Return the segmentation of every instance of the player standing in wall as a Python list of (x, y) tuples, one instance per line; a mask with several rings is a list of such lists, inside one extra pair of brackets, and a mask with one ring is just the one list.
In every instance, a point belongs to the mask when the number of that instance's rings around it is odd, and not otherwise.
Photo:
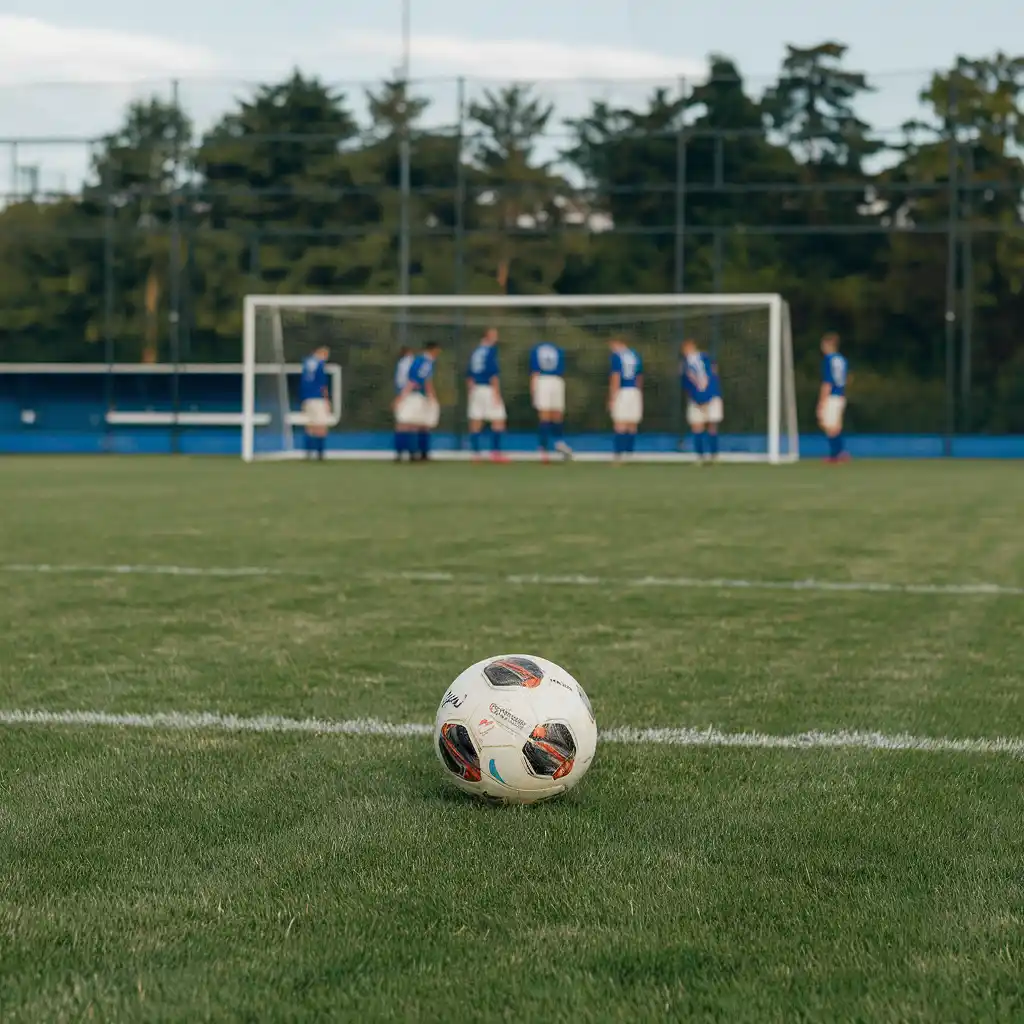
[(628, 346), (620, 339), (612, 339), (609, 344), (611, 350), (608, 405), (614, 429), (614, 458), (617, 463), (634, 452), (637, 428), (643, 417), (643, 400), (642, 396), (643, 376), (642, 360), (637, 352)]
[(547, 464), (552, 447), (565, 458), (571, 457), (572, 451), (562, 438), (565, 407), (564, 352), (560, 346), (550, 342), (540, 342), (533, 347), (530, 356), (530, 388), (532, 403), (538, 415), (538, 435), (542, 461)]
[(718, 428), (723, 419), (724, 409), (722, 401), (718, 368), (709, 355), (701, 351), (694, 340), (688, 338), (681, 346), (682, 363), (681, 370), (683, 389), (687, 397), (687, 422), (693, 435), (694, 447), (698, 457), (698, 464), (703, 465), (717, 460), (719, 447), (718, 438)]
[(842, 431), (846, 399), (845, 393), (848, 375), (848, 364), (846, 358), (839, 353), (839, 336), (833, 332), (824, 335), (821, 342), (822, 360), (822, 380), (817, 408), (817, 416), (820, 427), (827, 437), (829, 446), (828, 462), (834, 463), (849, 461), (849, 456), (845, 449)]
[(402, 395), (409, 380), (409, 371), (416, 357), (411, 348), (402, 345), (394, 372), (394, 393), (393, 410), (395, 414), (395, 432), (394, 436), (395, 462), (402, 461), (403, 455), (407, 454), (412, 457), (414, 449), (412, 432), (409, 425), (398, 422), (397, 412), (399, 399)]
[[(430, 433), (439, 423), (440, 409), (433, 382), (434, 365), (440, 350), (439, 343), (431, 342), (425, 346), (424, 351), (413, 359), (409, 369), (407, 382), (395, 402), (395, 417), (398, 431), (404, 433), (408, 441), (410, 461), (428, 461), (430, 457)], [(412, 441), (415, 432), (418, 442), (414, 449)]]
[(500, 374), (497, 350), (498, 330), (490, 327), (470, 356), (467, 372), (467, 387), (468, 399), (467, 416), (474, 462), (481, 459), (481, 438), (484, 422), (490, 426), (492, 439), (492, 462), (508, 462), (507, 457), (502, 454), (502, 435), (506, 429), (507, 415), (500, 388)]
[(327, 381), (326, 362), (330, 354), (328, 346), (320, 346), (303, 361), (300, 380), (300, 396), (301, 410), (305, 418), (305, 445), (308, 459), (324, 460), (326, 440), (331, 418), (329, 386)]

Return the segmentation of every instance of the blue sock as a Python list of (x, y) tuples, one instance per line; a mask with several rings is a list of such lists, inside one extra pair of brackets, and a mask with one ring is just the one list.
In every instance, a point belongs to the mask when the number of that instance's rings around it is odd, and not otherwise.
[(396, 430), (394, 436), (394, 447), (396, 455), (400, 456), (407, 450), (407, 434), (403, 431)]
[(717, 433), (709, 433), (707, 438), (709, 450), (713, 456), (717, 456), (719, 449), (719, 439)]
[(562, 440), (563, 434), (563, 422), (552, 422), (548, 424), (551, 438), (557, 443)]
[(836, 456), (841, 455), (845, 450), (845, 446), (844, 437), (842, 432), (835, 437), (836, 447)]
[(479, 453), (481, 449), (481, 431), (475, 431), (470, 434), (470, 439), (471, 447), (474, 452)]
[(539, 446), (544, 452), (549, 451), (551, 434), (551, 424), (544, 422), (540, 422), (538, 428), (538, 440)]
[(625, 435), (619, 433), (615, 433), (613, 450), (616, 455), (622, 454), (625, 450)]
[(324, 457), (326, 446), (326, 437), (321, 437), (315, 438), (315, 445), (318, 459), (322, 460)]
[(828, 437), (829, 453), (830, 458), (836, 458), (840, 452), (839, 439), (838, 437)]
[(630, 433), (626, 435), (627, 451), (631, 454), (635, 452), (636, 446), (636, 433)]
[(492, 429), (492, 450), (495, 452), (500, 452), (502, 447), (502, 433)]
[(426, 430), (420, 430), (418, 437), (420, 455), (425, 458), (429, 456), (430, 448), (430, 433)]
[(311, 434), (305, 433), (304, 436), (304, 447), (307, 453), (311, 455), (314, 449), (314, 440)]
[(698, 432), (693, 435), (694, 450), (698, 456), (702, 457), (705, 452), (705, 436), (703, 432)]

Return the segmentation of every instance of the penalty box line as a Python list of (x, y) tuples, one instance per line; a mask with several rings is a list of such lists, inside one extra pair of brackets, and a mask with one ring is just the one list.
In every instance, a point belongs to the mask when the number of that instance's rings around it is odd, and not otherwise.
[[(530, 574), (494, 575), (425, 570), (396, 572), (364, 572), (358, 579), (410, 583), (499, 584), (573, 587), (602, 586), (707, 590), (732, 590), (960, 596), (1024, 597), (1024, 587), (981, 582), (971, 583), (913, 583), (806, 579), (798, 580), (748, 580), (744, 579), (654, 576), (628, 578), (585, 574)], [(0, 570), (11, 573), (66, 575), (203, 577), (220, 578), (300, 577), (310, 579), (335, 578), (323, 571), (252, 566), (231, 567), (130, 564), (88, 565), (11, 563), (0, 565)]]
[[(726, 732), (714, 728), (700, 729), (681, 727), (642, 728), (621, 726), (600, 731), (600, 742), (631, 746), (655, 745), (677, 747), (762, 749), (767, 750), (854, 750), (945, 754), (1005, 755), (1024, 758), (1024, 737), (962, 738), (916, 736), (912, 734), (854, 730), (823, 731), (815, 730), (783, 736), (754, 732)], [(431, 736), (434, 727), (425, 723), (392, 723), (373, 718), (334, 720), (266, 715), (248, 717), (212, 712), (115, 713), (92, 711), (60, 711), (0, 709), (0, 726), (103, 728), (151, 730), (171, 732), (212, 732), (242, 734), (300, 734), (402, 738)]]

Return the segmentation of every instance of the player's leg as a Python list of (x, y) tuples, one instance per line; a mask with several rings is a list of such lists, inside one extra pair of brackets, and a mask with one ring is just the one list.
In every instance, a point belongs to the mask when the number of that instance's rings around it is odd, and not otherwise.
[(708, 403), (706, 419), (707, 425), (707, 444), (708, 454), (711, 461), (717, 461), (719, 454), (719, 429), (724, 417), (724, 407), (721, 398), (715, 397)]
[(488, 419), (490, 424), (492, 441), (492, 462), (508, 462), (507, 456), (502, 453), (503, 438), (507, 425), (507, 415), (504, 403), (501, 399), (495, 397), (492, 392), (489, 397)]
[(467, 416), (473, 461), (479, 461), (482, 453), (482, 432), (487, 409), (487, 400), (490, 389), (476, 385), (471, 385), (468, 399)]
[(324, 459), (329, 416), (329, 407), (326, 401), (322, 399), (313, 399), (308, 402), (306, 433), (307, 437), (307, 457), (322, 461)]
[(705, 415), (703, 407), (691, 401), (687, 403), (686, 418), (693, 442), (694, 451), (697, 457), (698, 464), (702, 464), (705, 453)]
[(549, 381), (550, 395), (549, 418), (549, 437), (555, 450), (565, 458), (571, 457), (573, 451), (563, 439), (565, 406), (565, 382), (563, 378), (553, 376)]
[(411, 438), (408, 421), (408, 410), (412, 396), (407, 395), (398, 399), (395, 404), (394, 415), (395, 424), (394, 433), (394, 440), (395, 462), (401, 462), (407, 453), (411, 458), (412, 453)]
[(538, 422), (538, 450), (540, 451), (542, 462), (547, 462), (551, 442), (550, 419), (550, 415), (548, 412), (538, 408), (537, 410)]

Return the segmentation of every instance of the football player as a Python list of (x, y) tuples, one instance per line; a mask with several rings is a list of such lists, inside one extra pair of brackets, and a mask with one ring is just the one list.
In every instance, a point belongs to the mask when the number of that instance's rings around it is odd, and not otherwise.
[(532, 348), (530, 355), (530, 388), (532, 404), (538, 415), (538, 435), (542, 461), (546, 463), (552, 447), (567, 459), (571, 454), (571, 449), (562, 438), (565, 407), (564, 352), (560, 346), (550, 342), (540, 342)]
[(410, 461), (428, 461), (430, 457), (430, 433), (439, 424), (440, 410), (433, 381), (435, 363), (440, 351), (439, 343), (431, 341), (427, 344), (422, 353), (414, 358), (409, 370), (408, 381), (396, 401), (395, 414), (397, 425), (409, 435), (410, 443), (412, 432), (417, 434), (417, 444), (415, 450), (410, 450)]
[(829, 450), (827, 461), (833, 463), (848, 461), (849, 456), (845, 449), (843, 435), (843, 421), (846, 404), (846, 389), (848, 374), (848, 364), (846, 358), (839, 353), (839, 335), (828, 332), (821, 340), (822, 361), (821, 384), (817, 408), (817, 419), (828, 440)]
[(617, 463), (635, 451), (635, 441), (638, 426), (643, 417), (643, 370), (641, 356), (620, 339), (616, 338), (608, 342), (611, 352), (609, 382), (608, 407), (614, 427), (614, 458)]
[(394, 370), (394, 393), (393, 408), (396, 412), (394, 441), (395, 453), (395, 461), (401, 461), (404, 455), (408, 454), (411, 459), (414, 452), (413, 436), (407, 425), (398, 423), (397, 412), (398, 399), (403, 393), (408, 382), (410, 369), (415, 359), (415, 354), (409, 346), (402, 346)]
[(299, 394), (302, 412), (305, 418), (305, 446), (308, 458), (324, 459), (327, 434), (331, 419), (330, 398), (326, 367), (326, 362), (330, 354), (329, 349), (325, 344), (317, 348), (303, 361), (300, 380)]
[(709, 355), (701, 351), (694, 340), (688, 338), (681, 346), (682, 363), (681, 370), (683, 389), (687, 397), (687, 422), (693, 435), (694, 445), (700, 465), (718, 458), (718, 429), (723, 419), (724, 412), (719, 379), (718, 368)]
[(481, 459), (482, 430), (485, 422), (490, 426), (492, 440), (492, 460), (496, 462), (508, 462), (507, 457), (502, 454), (502, 436), (506, 428), (507, 416), (500, 386), (500, 374), (497, 348), (498, 330), (490, 327), (470, 356), (467, 372), (467, 391), (468, 397), (467, 416), (474, 462)]

